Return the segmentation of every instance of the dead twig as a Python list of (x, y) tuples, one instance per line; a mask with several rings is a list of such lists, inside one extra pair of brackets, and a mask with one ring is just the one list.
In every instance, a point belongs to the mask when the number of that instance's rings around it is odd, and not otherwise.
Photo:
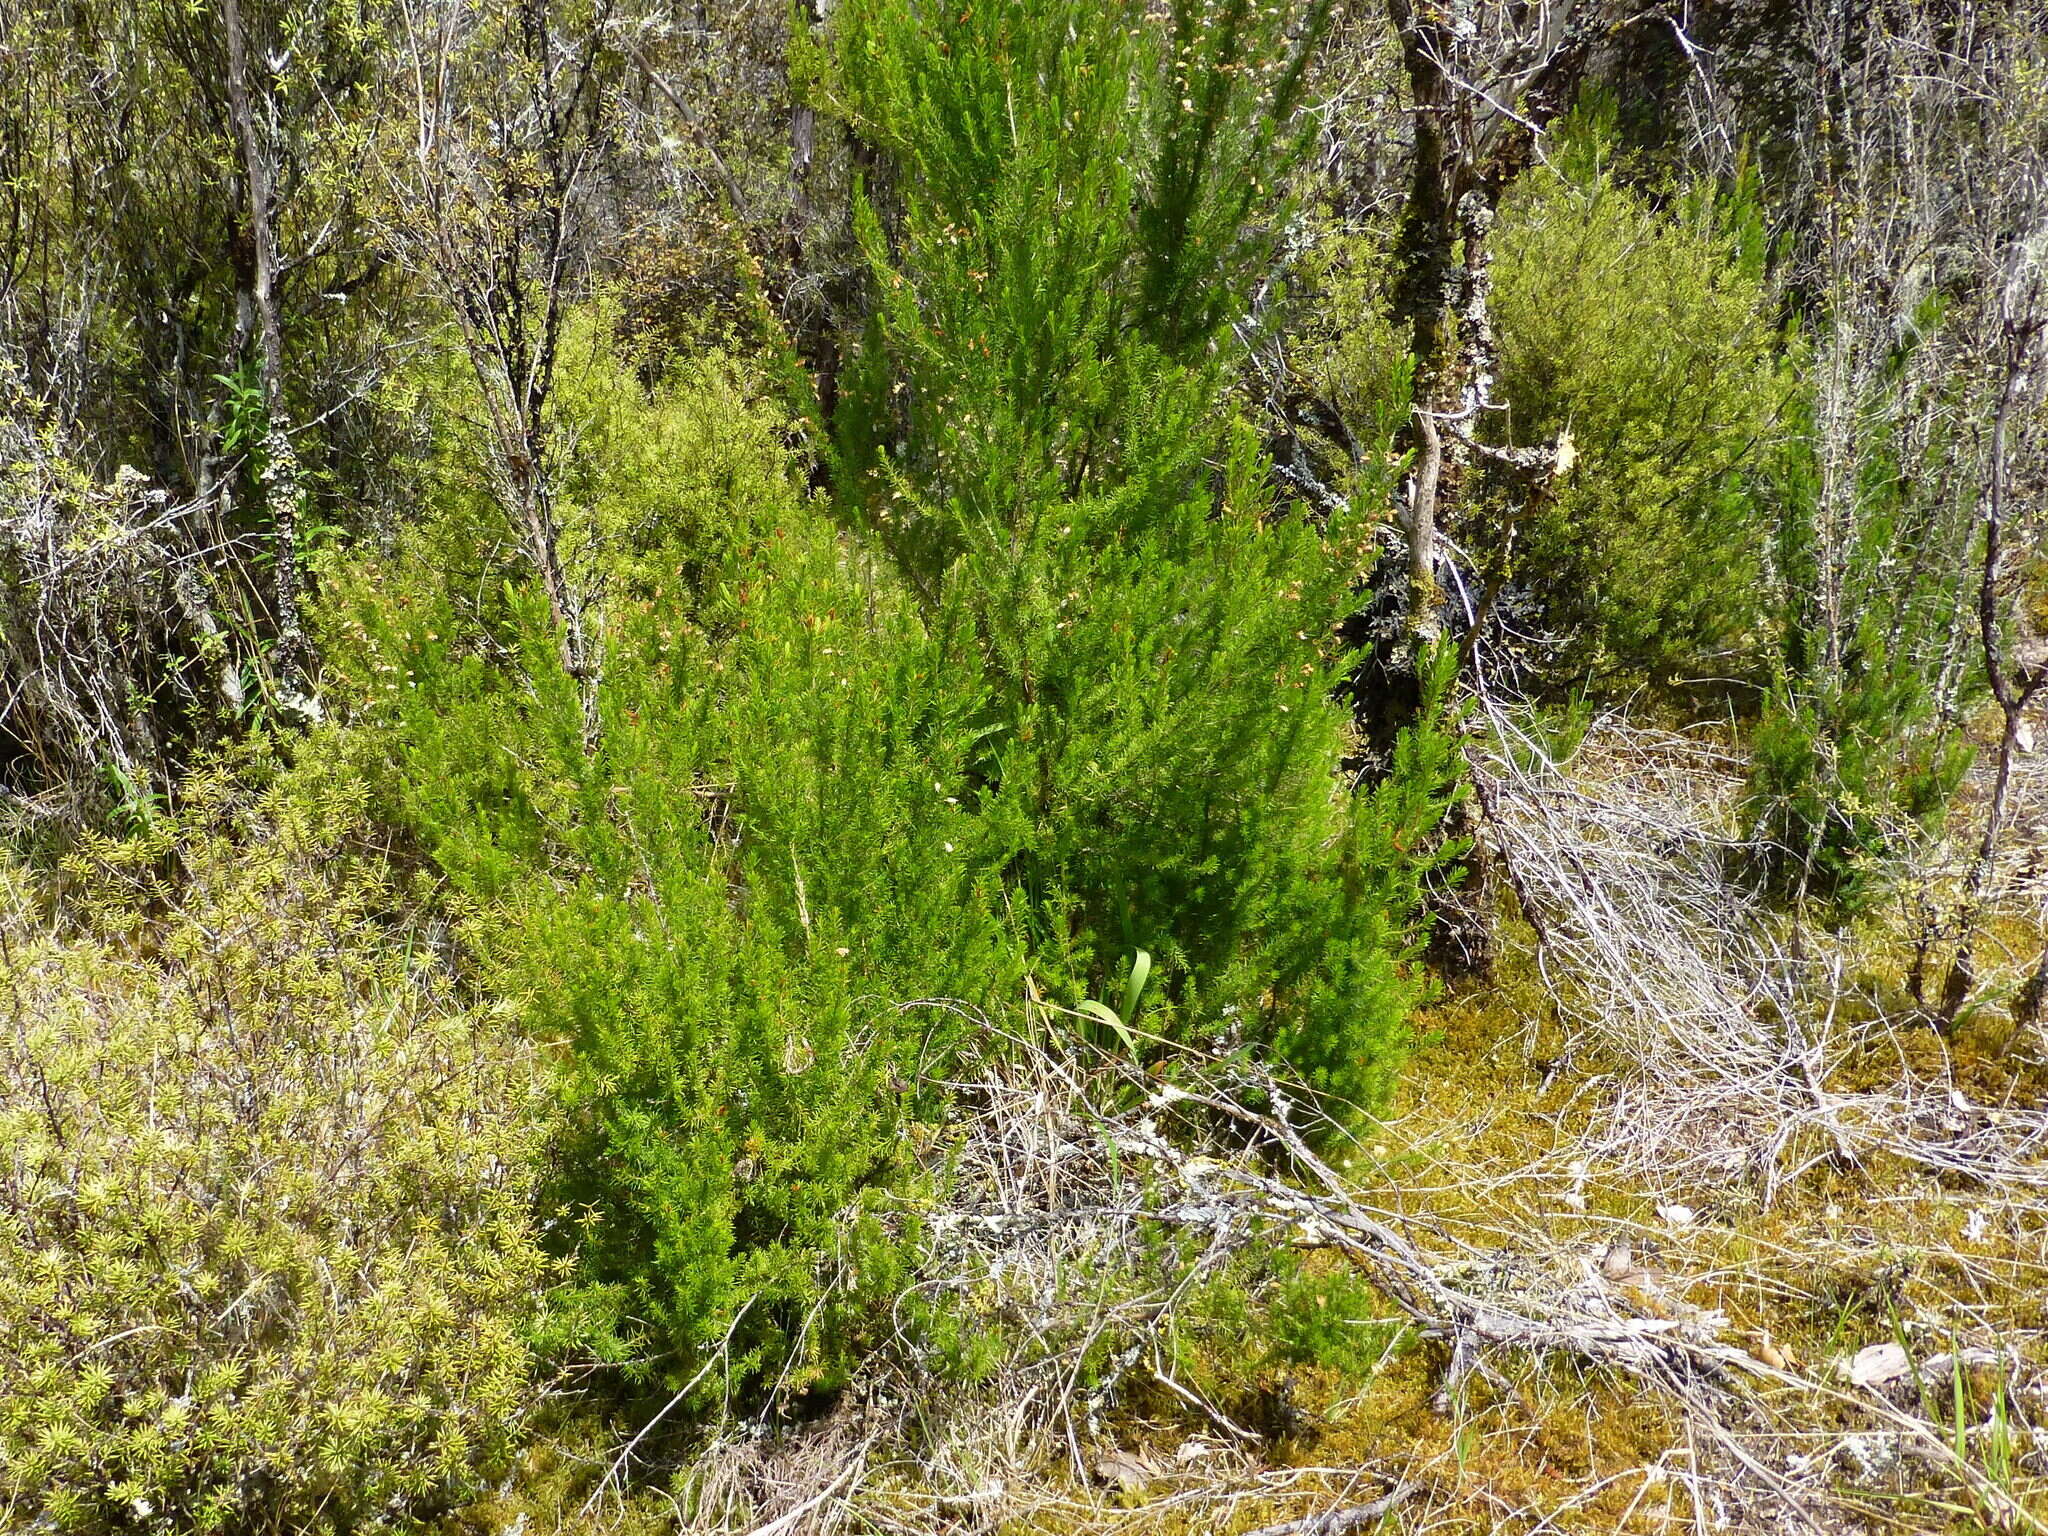
[(1378, 1522), (1415, 1492), (1415, 1484), (1402, 1483), (1387, 1494), (1366, 1504), (1328, 1511), (1322, 1514), (1268, 1525), (1251, 1532), (1247, 1536), (1344, 1536)]

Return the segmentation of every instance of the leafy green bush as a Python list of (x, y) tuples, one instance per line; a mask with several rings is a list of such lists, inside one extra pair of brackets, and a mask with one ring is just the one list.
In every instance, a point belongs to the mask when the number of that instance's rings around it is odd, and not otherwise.
[(1306, 34), (1289, 38), (1282, 9), (1187, 2), (1162, 19), (1140, 5), (1002, 3), (936, 12), (890, 0), (860, 0), (837, 13), (836, 107), (898, 168), (894, 202), (860, 214), (878, 308), (837, 414), (837, 480), (845, 515), (888, 546), (940, 632), (973, 651), (986, 682), (968, 773), (991, 867), (1001, 871), (1040, 980), (1068, 1001), (1115, 993), (1140, 949), (1160, 961), (1151, 1029), (1185, 1034), (1235, 1026), (1282, 1051), (1327, 1090), (1371, 1103), (1385, 1088), (1415, 989), (1405, 972), (1426, 837), (1442, 807), (1449, 747), (1422, 731), (1390, 786), (1353, 795), (1339, 777), (1347, 720), (1330, 696), (1346, 665), (1332, 644), (1367, 529), (1348, 515), (1323, 529), (1275, 508), (1269, 465), (1225, 406), (1224, 347), (1271, 234), (1244, 221), (1246, 191), (1280, 184)]
[(462, 1497), (510, 1442), (531, 1399), (524, 1325), (550, 1272), (529, 1225), (541, 1130), (533, 1056), (496, 1012), (457, 1009), (434, 982), (435, 961), (387, 926), (388, 889), (374, 864), (344, 856), (362, 825), (361, 791), (273, 792), (240, 806), (223, 771), (188, 786), (186, 822), (127, 842), (91, 841), (68, 862), (67, 923), (56, 929), (30, 911), (24, 882), (8, 871), (0, 920), (0, 979), (9, 999), (0, 1042), (0, 1368), (0, 1506), (31, 1528), (183, 1531), (371, 1528)]
[[(883, 1319), (911, 1231), (900, 1196), (947, 1109), (939, 1090), (975, 1009), (1011, 1005), (1030, 988), (1069, 1007), (1127, 991), (1148, 1001), (1147, 1028), (1277, 1047), (1332, 1094), (1377, 1101), (1401, 1055), (1420, 881), (1453, 759), (1445, 732), (1418, 731), (1393, 782), (1366, 796), (1346, 787), (1333, 633), (1362, 531), (1280, 517), (1251, 434), (1228, 420), (1215, 348), (1253, 248), (1238, 184), (1283, 137), (1294, 66), (1246, 51), (1280, 21), (1235, 2), (1216, 8), (1221, 29), (1155, 30), (1136, 8), (1006, 4), (927, 21), (880, 0), (835, 15), (834, 98), (909, 172), (901, 272), (872, 204), (861, 217), (884, 305), (849, 373), (834, 454), (840, 517), (802, 492), (790, 427), (748, 367), (707, 354), (648, 380), (599, 307), (570, 329), (556, 407), (576, 428), (554, 474), (563, 546), (602, 665), (589, 732), (550, 617), (463, 438), (459, 370), (427, 361), (416, 387), (447, 394), (414, 528), (325, 569), (331, 690), (388, 805), (458, 892), (478, 984), (510, 998), (563, 1053), (564, 1132), (547, 1201), (578, 1274), (564, 1305), (578, 1344), (717, 1394), (771, 1379), (783, 1391), (838, 1381)], [(1139, 949), (1160, 958), (1149, 994), (1130, 980)], [(1152, 175), (1139, 198), (1126, 153), (1141, 148)]]
[(591, 618), (604, 646), (601, 738), (586, 752), (575, 685), (563, 673), (545, 604), (505, 548), (447, 413), (437, 461), (423, 467), (424, 515), (389, 555), (334, 563), (327, 574), (334, 694), (357, 715), (355, 738), (401, 823), (422, 843), (471, 914), (463, 932), (484, 989), (521, 1000), (536, 1032), (569, 1045), (561, 1086), (566, 1125), (547, 1202), (581, 1262), (561, 1314), (583, 1330), (572, 1344), (619, 1360), (654, 1356), (659, 1373), (719, 1392), (771, 1370), (791, 1389), (833, 1379), (868, 1336), (902, 1236), (871, 1212), (908, 1170), (906, 1128), (937, 1115), (927, 1082), (960, 1028), (955, 1012), (901, 1006), (918, 997), (978, 1001), (1015, 994), (1022, 966), (1000, 923), (995, 877), (978, 870), (963, 772), (978, 678), (951, 661), (902, 593), (800, 493), (779, 415), (744, 369), (713, 357), (682, 366), (649, 391), (599, 328), (584, 329), (562, 407), (585, 425), (563, 479), (565, 536), (605, 578)]
[(1406, 1320), (1390, 1313), (1386, 1303), (1368, 1282), (1349, 1269), (1316, 1266), (1291, 1256), (1278, 1262), (1280, 1277), (1269, 1300), (1265, 1329), (1276, 1355), (1285, 1360), (1325, 1367), (1356, 1381), (1368, 1381), (1409, 1335)]
[(1836, 689), (1784, 686), (1774, 690), (1752, 735), (1749, 801), (1759, 834), (1770, 850), (1769, 871), (1786, 893), (1816, 896), (1846, 916), (1862, 908), (1879, 888), (1885, 861), (1920, 834), (1936, 828), (1971, 761), (1971, 747), (1961, 736), (1934, 729), (1918, 678), (1887, 665), (1874, 643), (1874, 656)]
[(1702, 183), (1663, 189), (1656, 197), (1623, 182), (1612, 159), (1612, 107), (1595, 104), (1560, 124), (1547, 163), (1518, 182), (1502, 209), (1497, 245), (1495, 310), (1511, 440), (1535, 444), (1569, 432), (1578, 460), (1568, 480), (1519, 519), (1509, 545), (1505, 526), (1474, 529), (1475, 542), (1532, 594), (1543, 623), (1569, 641), (1562, 674), (1612, 685), (1641, 679), (1758, 675), (1768, 658), (1764, 572), (1769, 520), (1755, 492), (1753, 468), (1785, 402), (1787, 377), (1774, 362), (1777, 342), (1756, 188), (1745, 178), (1726, 190)]

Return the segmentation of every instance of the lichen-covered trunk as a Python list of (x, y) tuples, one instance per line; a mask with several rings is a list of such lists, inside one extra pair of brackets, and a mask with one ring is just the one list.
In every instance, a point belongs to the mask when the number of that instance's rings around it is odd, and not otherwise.
[(300, 610), (297, 517), (303, 497), (303, 478), (291, 439), (277, 289), (279, 271), (274, 200), (275, 180), (271, 154), (251, 90), (247, 40), (239, 0), (224, 0), (223, 19), (229, 67), (227, 83), (230, 109), (243, 161), (253, 272), (250, 293), (255, 313), (265, 424), (260, 485), (272, 528), (273, 553), (270, 599), (276, 636), (271, 662), (281, 702), (291, 709), (304, 711), (312, 657)]
[(1975, 945), (2008, 812), (2012, 770), (2027, 709), (2048, 685), (2048, 670), (2011, 665), (2004, 644), (2005, 603), (2002, 594), (2005, 525), (2008, 510), (2007, 451), (2011, 421), (2034, 365), (2035, 341), (2048, 322), (2048, 317), (2029, 316), (2024, 326), (2006, 325), (2008, 358), (1989, 438), (1982, 563), (1978, 594), (1978, 624), (1987, 680), (2002, 714), (2002, 730), (1984, 830), (1966, 882), (1958, 924), (1958, 938), (1934, 1021), (1943, 1034), (1952, 1030), (1976, 981)]
[(1446, 27), (1405, 0), (1392, 0), (1411, 92), (1413, 152), (1409, 191), (1400, 222), (1395, 257), (1397, 318), (1408, 327), (1414, 364), (1413, 413), (1402, 439), (1415, 456), (1403, 514), (1408, 546), (1408, 606), (1406, 628), (1411, 651), (1419, 654), (1438, 638), (1438, 591), (1434, 573), (1440, 499), (1445, 495), (1443, 437), (1439, 424), (1456, 392), (1457, 206), (1461, 192), (1461, 160), (1449, 128), (1455, 108), (1452, 83), (1441, 65)]

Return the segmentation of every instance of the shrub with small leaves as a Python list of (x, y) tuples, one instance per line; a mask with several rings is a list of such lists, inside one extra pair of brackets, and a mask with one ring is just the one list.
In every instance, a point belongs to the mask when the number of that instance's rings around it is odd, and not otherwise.
[(1272, 462), (1231, 402), (1232, 319), (1257, 309), (1253, 291), (1279, 235), (1252, 207), (1299, 162), (1301, 73), (1326, 9), (1180, 0), (1172, 6), (1000, 3), (935, 11), (899, 0), (851, 0), (834, 12), (832, 106), (899, 173), (894, 207), (863, 198), (855, 208), (877, 309), (841, 380), (831, 464), (840, 517), (889, 553), (938, 632), (982, 674), (967, 778), (982, 858), (1003, 878), (1005, 920), (1024, 940), (1044, 994), (1084, 1008), (1125, 992), (1146, 1005), (1145, 1030), (1171, 1039), (1270, 1045), (1320, 1091), (1368, 1107), (1384, 1102), (1406, 1045), (1421, 891), (1456, 770), (1455, 745), (1433, 714), (1409, 734), (1386, 784), (1354, 792), (1342, 778), (1351, 724), (1335, 693), (1354, 662), (1336, 643), (1380, 515), (1362, 499), (1311, 520), (1279, 499)]
[(791, 1393), (835, 1386), (888, 1319), (907, 1231), (899, 1196), (915, 1173), (908, 1143), (944, 1109), (932, 1079), (962, 1027), (954, 1011), (899, 1007), (917, 997), (975, 1004), (1017, 992), (1022, 962), (998, 919), (996, 878), (979, 867), (966, 771), (980, 681), (923, 628), (909, 599), (802, 493), (780, 415), (746, 366), (713, 356), (676, 364), (652, 385), (582, 316), (564, 406), (583, 425), (558, 503), (573, 560), (598, 573), (587, 621), (604, 648), (599, 739), (588, 744), (545, 599), (505, 550), (447, 420), (421, 476), (423, 515), (389, 558), (360, 550), (323, 572), (329, 700), (354, 716), (342, 739), (382, 789), (388, 815), (436, 866), (461, 904), (464, 966), (480, 992), (521, 999), (525, 1026), (554, 1045), (559, 1115), (542, 1206), (575, 1269), (554, 1301), (546, 1345), (726, 1400), (760, 1385)]
[(1477, 550), (1500, 576), (1525, 590), (1543, 624), (1563, 643), (1548, 665), (1555, 678), (1623, 691), (1642, 679), (1758, 678), (1768, 657), (1769, 633), (1762, 597), (1768, 520), (1755, 485), (1760, 448), (1778, 432), (1789, 379), (1774, 357), (1778, 336), (1766, 275), (1760, 191), (1749, 173), (1729, 181), (1640, 185), (1615, 161), (1614, 105), (1602, 96), (1558, 124), (1546, 165), (1521, 182), (1502, 208), (1496, 298), (1508, 438), (1519, 445), (1571, 438), (1577, 468), (1532, 500), (1512, 491), (1509, 504), (1470, 531)]
[(0, 1521), (61, 1530), (368, 1530), (463, 1496), (506, 1445), (530, 1399), (526, 1319), (550, 1272), (529, 1225), (541, 1122), (531, 1052), (499, 1018), (456, 1008), (435, 981), (430, 952), (391, 929), (389, 885), (376, 860), (350, 855), (361, 809), (348, 787), (276, 788), (238, 805), (223, 772), (191, 784), (184, 822), (129, 841), (91, 841), (69, 860), (60, 911), (37, 913), (19, 872), (0, 870), (0, 1276)]

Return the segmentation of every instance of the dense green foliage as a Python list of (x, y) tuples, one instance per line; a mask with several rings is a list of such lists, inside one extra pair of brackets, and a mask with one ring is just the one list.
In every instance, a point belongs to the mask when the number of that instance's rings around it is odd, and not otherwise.
[(391, 885), (359, 845), (365, 826), (360, 787), (306, 780), (251, 800), (223, 767), (190, 786), (184, 819), (128, 841), (90, 841), (71, 861), (59, 925), (28, 924), (21, 872), (6, 872), (10, 936), (0, 954), (8, 1020), (0, 1042), (0, 1372), (0, 1507), (31, 1526), (176, 1532), (378, 1525), (408, 1507), (444, 1505), (471, 1492), (512, 1442), (529, 1402), (527, 1323), (552, 1274), (532, 1227), (542, 1081), (507, 1008), (459, 1009), (425, 975), (431, 955), (393, 938)]
[[(1767, 581), (1775, 519), (1765, 462), (1782, 435), (1794, 373), (1785, 366), (1767, 264), (1761, 195), (1752, 174), (1676, 181), (1622, 155), (1615, 140), (1613, 104), (1596, 96), (1554, 126), (1544, 160), (1510, 189), (1489, 236), (1489, 314), (1498, 370), (1487, 410), (1457, 428), (1478, 441), (1457, 470), (1465, 502), (1454, 524), (1473, 604), (1509, 620), (1483, 638), (1522, 657), (1522, 680), (1547, 694), (1615, 698), (1645, 682), (1756, 685), (1768, 674), (1776, 638)], [(1291, 425), (1293, 442), (1337, 484), (1373, 505), (1389, 493), (1386, 446), (1412, 408), (1413, 356), (1390, 312), (1395, 282), (1380, 229), (1323, 232), (1297, 272), (1292, 356), (1322, 406)], [(1568, 443), (1560, 474), (1537, 481), (1497, 463), (1491, 450), (1526, 453)]]
[(903, 168), (900, 224), (888, 238), (873, 204), (859, 207), (878, 311), (852, 369), (862, 388), (843, 411), (838, 474), (849, 519), (883, 539), (939, 628), (972, 646), (985, 682), (970, 773), (987, 859), (1017, 895), (1013, 915), (1042, 973), (1070, 996), (1104, 993), (1140, 950), (1159, 958), (1178, 1031), (1235, 1017), (1334, 1092), (1371, 1102), (1382, 1090), (1413, 990), (1400, 969), (1423, 865), (1401, 851), (1421, 844), (1439, 812), (1449, 746), (1425, 730), (1389, 782), (1372, 794), (1347, 795), (1336, 778), (1345, 724), (1330, 696), (1344, 663), (1330, 648), (1354, 568), (1357, 524), (1319, 527), (1274, 507), (1261, 454), (1224, 405), (1215, 342), (1241, 305), (1256, 233), (1239, 229), (1245, 181), (1277, 183), (1285, 168), (1270, 152), (1299, 68), (1271, 17), (1242, 6), (1155, 38), (1120, 6), (1006, 4), (929, 17), (895, 4), (870, 4), (843, 15), (839, 107)]
[[(1868, 462), (1852, 484), (1832, 483), (1814, 385), (1794, 399), (1791, 432), (1772, 464), (1782, 652), (1754, 740), (1753, 807), (1766, 837), (1780, 851), (1771, 871), (1783, 886), (1854, 911), (1881, 889), (1883, 861), (1939, 819), (1969, 763), (1969, 748), (1940, 716), (1942, 695), (1953, 712), (1966, 679), (1953, 642), (1971, 599), (1959, 554), (1972, 546), (1948, 480), (1956, 471), (1940, 401), (1964, 386), (1955, 380), (1916, 381), (1909, 370), (1915, 348), (1910, 338), (1860, 397), (1839, 403), (1867, 444)], [(1911, 416), (1900, 410), (1898, 395), (1928, 391)], [(1921, 317), (1929, 334), (1939, 325), (1938, 307)], [(1928, 437), (1911, 431), (1920, 422), (1936, 424)]]
[(1577, 456), (1563, 484), (1514, 523), (1515, 545), (1481, 535), (1568, 650), (1552, 666), (1608, 688), (1640, 678), (1755, 678), (1768, 650), (1764, 580), (1769, 521), (1754, 484), (1759, 449), (1777, 428), (1786, 386), (1778, 368), (1757, 188), (1746, 176), (1725, 190), (1705, 181), (1647, 192), (1622, 180), (1612, 156), (1611, 116), (1590, 106), (1560, 125), (1547, 164), (1527, 177), (1503, 210), (1497, 278), (1502, 367), (1513, 441), (1539, 442), (1568, 431)]
[[(561, 1160), (552, 1196), (575, 1231), (588, 1341), (622, 1356), (654, 1343), (679, 1378), (721, 1361), (720, 1387), (773, 1364), (785, 1386), (833, 1377), (862, 1345), (861, 1317), (906, 1232), (878, 1216), (908, 1168), (903, 1131), (944, 1108), (929, 1085), (955, 1057), (964, 1009), (1005, 1008), (1028, 987), (1066, 1007), (1121, 993), (1140, 952), (1157, 958), (1146, 1029), (1269, 1042), (1332, 1094), (1370, 1104), (1384, 1095), (1418, 983), (1408, 971), (1427, 839), (1448, 787), (1448, 739), (1419, 731), (1387, 783), (1363, 795), (1345, 789), (1333, 633), (1346, 571), (1323, 531), (1274, 507), (1252, 437), (1228, 418), (1216, 365), (1129, 333), (1151, 276), (1121, 294), (1076, 279), (1071, 251), (939, 237), (977, 211), (905, 197), (907, 274), (890, 266), (871, 210), (869, 248), (891, 300), (857, 369), (880, 383), (910, 353), (930, 371), (906, 428), (912, 444), (851, 477), (846, 530), (801, 492), (775, 416), (736, 365), (707, 358), (644, 386), (601, 309), (574, 326), (562, 410), (582, 425), (557, 480), (565, 566), (585, 573), (604, 660), (593, 742), (532, 576), (507, 554), (502, 512), (462, 431), (449, 430), (419, 473), (428, 508), (384, 558), (333, 564), (330, 665), (353, 677), (396, 809), (474, 911), (468, 931), (491, 989), (528, 999), (536, 1028), (571, 1045)], [(1135, 266), (1144, 220), (1128, 213), (1124, 143), (1073, 141), (1050, 116), (1015, 144), (1070, 164), (997, 166), (958, 181), (1020, 229), (1070, 201), (1067, 178), (1118, 183), (1100, 212), (1115, 229), (1064, 228)], [(1127, 60), (1129, 28), (1091, 22), (1069, 62), (1104, 109), (1154, 80)], [(908, 11), (847, 20), (848, 98), (894, 77), (855, 62), (920, 58)], [(1008, 70), (1019, 30), (1057, 53), (1067, 27), (1016, 7), (994, 31), (950, 36), (949, 58)], [(984, 364), (1063, 345), (1052, 279), (1101, 313), (1042, 373)], [(994, 350), (972, 262), (1010, 252), (1011, 334)], [(442, 421), (460, 420), (458, 370), (430, 366), (417, 385)], [(977, 140), (956, 126), (926, 129), (932, 155)]]
[(560, 667), (548, 613), (529, 580), (509, 569), (492, 506), (461, 477), (459, 439), (426, 470), (436, 505), (386, 558), (335, 569), (337, 664), (356, 668), (364, 721), (381, 721), (394, 804), (475, 913), (467, 929), (489, 988), (528, 1000), (534, 1028), (571, 1046), (560, 1175), (551, 1196), (577, 1233), (589, 1343), (620, 1354), (650, 1335), (675, 1352), (665, 1370), (694, 1375), (702, 1353), (730, 1343), (729, 1378), (739, 1379), (797, 1340), (829, 1371), (863, 1336), (846, 1311), (807, 1321), (829, 1262), (840, 1268), (834, 1308), (861, 1307), (872, 1233), (848, 1213), (901, 1170), (904, 1121), (932, 1108), (913, 1086), (959, 1027), (950, 1013), (901, 1006), (924, 996), (988, 1000), (1019, 974), (978, 886), (958, 794), (965, 732), (955, 675), (908, 607), (796, 492), (771, 410), (748, 402), (736, 370), (711, 358), (646, 392), (625, 365), (592, 360), (572, 406), (589, 421), (564, 518), (605, 555), (603, 744), (585, 753), (575, 689)]
[[(664, 1436), (878, 1401), (904, 1363), (981, 1384), (1066, 1360), (1046, 1410), (1090, 1423), (1150, 1358), (1161, 1392), (1258, 1397), (1272, 1372), (1369, 1373), (1408, 1345), (1359, 1276), (1185, 1224), (1047, 1249), (1047, 1285), (1102, 1304), (1076, 1327), (1017, 1316), (1010, 1254), (965, 1240), (964, 1199), (1057, 1203), (1070, 1151), (1119, 1193), (1127, 1138), (1313, 1166), (1280, 1122), (1298, 1110), (1319, 1155), (1392, 1103), (1418, 1009), (1459, 961), (1483, 976), (1530, 885), (1466, 840), (1514, 844), (1499, 766), (1567, 756), (1610, 709), (1713, 732), (1752, 763), (1746, 825), (1776, 901), (1833, 918), (1861, 913), (1957, 791), (1986, 654), (2044, 655), (2038, 337), (2048, 337), (2035, 205), (2001, 202), (1977, 165), (2038, 164), (2038, 39), (1900, 0), (1918, 41), (1863, 38), (1902, 93), (1980, 53), (1998, 90), (1948, 78), (1936, 112), (1862, 117), (1839, 36), (1811, 146), (1744, 145), (1743, 78), (1651, 7), (1570, 0), (1520, 40), (1525, 8), (1252, 0), (745, 0), (683, 12), (638, 1), (0, 0), (0, 1080), (0, 1525), (49, 1530), (361, 1531), (434, 1514), (496, 1475), (558, 1382)], [(1063, 1083), (1034, 1100), (1023, 1174), (990, 1115), (1027, 1070)], [(1654, 38), (1687, 68), (1619, 114)], [(2023, 554), (1978, 577), (1995, 500)], [(1573, 950), (1538, 933), (1559, 1028)], [(1202, 1074), (1257, 1107), (1183, 1093)], [(622, 1478), (674, 1451), (632, 1443)]]

